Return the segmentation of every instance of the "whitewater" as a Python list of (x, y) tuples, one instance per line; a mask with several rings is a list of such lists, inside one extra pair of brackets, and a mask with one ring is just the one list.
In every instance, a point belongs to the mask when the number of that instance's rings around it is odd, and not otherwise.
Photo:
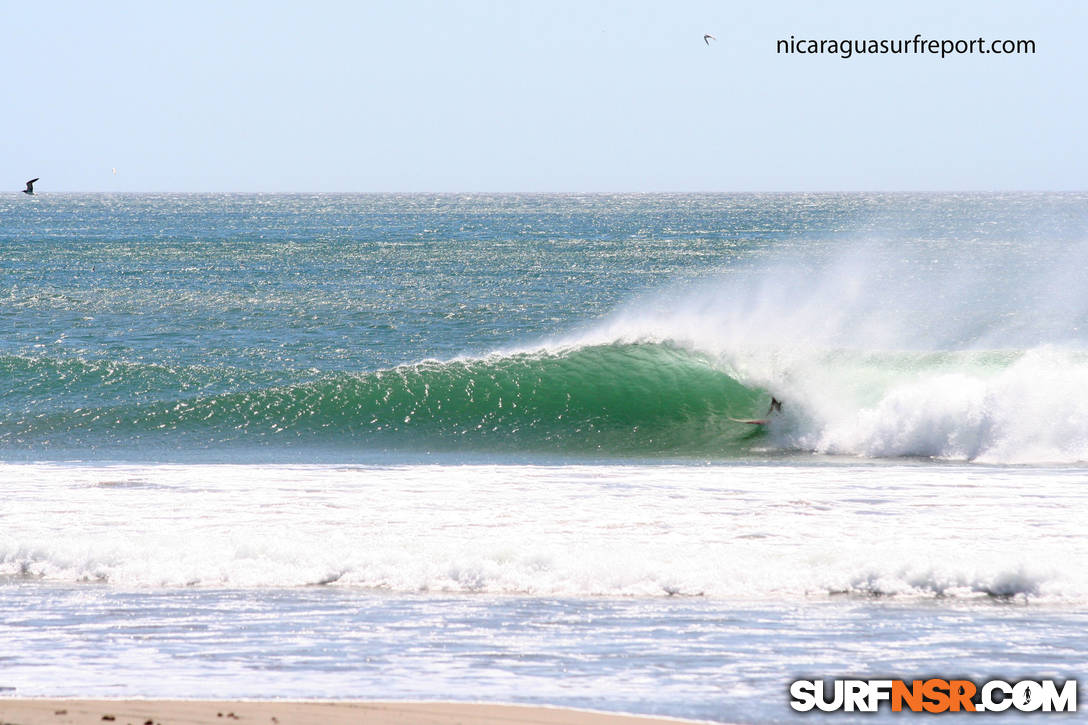
[(451, 195), (45, 195), (0, 199), (0, 593), (7, 613), (0, 629), (0, 694), (172, 697), (409, 697), (527, 701), (743, 722), (792, 722), (785, 695), (790, 679), (817, 676), (1077, 677), (1087, 661), (1088, 539), (1083, 533), (1088, 437), (1088, 299), (1077, 279), (1088, 255), (1088, 196), (1071, 194)]

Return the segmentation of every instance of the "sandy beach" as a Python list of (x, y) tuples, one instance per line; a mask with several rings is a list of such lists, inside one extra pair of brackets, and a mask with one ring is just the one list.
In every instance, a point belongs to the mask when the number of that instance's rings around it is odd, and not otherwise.
[(475, 723), (490, 725), (651, 725), (655, 723), (679, 723), (695, 721), (607, 713), (567, 708), (492, 704), (435, 702), (283, 701), (147, 700), (2, 699), (0, 703), (0, 725), (84, 725), (108, 723), (119, 725), (227, 725), (233, 722), (262, 723), (272, 725), (332, 725), (362, 723), (370, 725), (453, 725)]

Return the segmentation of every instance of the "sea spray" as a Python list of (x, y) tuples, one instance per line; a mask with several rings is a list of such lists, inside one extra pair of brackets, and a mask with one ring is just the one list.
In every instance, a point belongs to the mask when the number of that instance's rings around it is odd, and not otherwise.
[[(1040, 296), (1037, 307), (1022, 308), (1022, 289), (1039, 290), (1038, 280), (1054, 273), (1051, 256), (1032, 260), (997, 280), (953, 253), (955, 264), (927, 267), (912, 249), (899, 256), (885, 245), (863, 244), (847, 248), (818, 267), (808, 269), (801, 258), (648, 293), (596, 325), (552, 343), (562, 345), (619, 343), (672, 345), (707, 357), (746, 387), (767, 391), (786, 402), (782, 417), (759, 446), (864, 457), (926, 457), (989, 462), (1079, 462), (1088, 460), (1088, 421), (1082, 401), (1088, 398), (1088, 353), (1082, 340), (1088, 299), (1059, 283), (1053, 296)], [(1053, 313), (1062, 304), (1065, 317), (1056, 319)]]

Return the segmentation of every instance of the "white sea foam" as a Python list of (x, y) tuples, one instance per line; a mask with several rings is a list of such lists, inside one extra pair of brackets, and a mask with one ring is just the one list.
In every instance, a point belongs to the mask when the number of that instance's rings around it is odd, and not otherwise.
[(1004, 370), (969, 373), (935, 371), (922, 373), (887, 387), (873, 405), (859, 406), (854, 415), (821, 415), (814, 431), (799, 437), (801, 443), (820, 451), (878, 456), (919, 455), (1003, 463), (1075, 462), (1088, 460), (1088, 365), (1082, 355), (1046, 348), (1029, 351)]
[(0, 542), (0, 574), (59, 582), (102, 581), (124, 587), (332, 585), (370, 587), (399, 592), (479, 592), (558, 596), (695, 596), (785, 600), (837, 594), (974, 597), (1021, 596), (1034, 600), (1088, 602), (1088, 547), (1069, 508), (1083, 505), (1082, 474), (1069, 470), (990, 469), (980, 476), (963, 466), (469, 466), (330, 467), (322, 466), (114, 466), (7, 464), (0, 467), (6, 494)]

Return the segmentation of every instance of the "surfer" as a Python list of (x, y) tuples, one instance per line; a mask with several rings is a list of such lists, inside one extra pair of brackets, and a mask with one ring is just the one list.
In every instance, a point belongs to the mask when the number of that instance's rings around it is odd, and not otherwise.
[(755, 418), (751, 419), (745, 418), (736, 418), (729, 416), (729, 420), (740, 423), (756, 426), (763, 426), (770, 423), (772, 413), (781, 413), (782, 403), (776, 397), (772, 396), (770, 404), (764, 418)]

